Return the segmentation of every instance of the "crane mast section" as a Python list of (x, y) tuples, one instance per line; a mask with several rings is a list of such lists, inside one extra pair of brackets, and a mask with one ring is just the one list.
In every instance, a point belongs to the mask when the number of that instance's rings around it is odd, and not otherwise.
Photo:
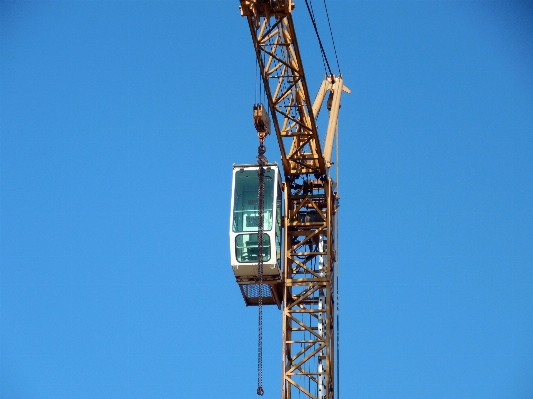
[(282, 338), (283, 380), (282, 389), (282, 399), (293, 399), (303, 397), (314, 399), (334, 399), (335, 346), (334, 299), (336, 253), (335, 252), (335, 225), (338, 195), (334, 190), (334, 184), (330, 178), (322, 180), (303, 180), (303, 184), (293, 183), (290, 192), (285, 195), (284, 238), (284, 251), (285, 255)]
[(303, 174), (326, 175), (326, 166), (320, 144), (313, 108), (306, 81), (291, 14), (293, 6), (291, 1), (264, 2), (255, 0), (241, 0), (241, 14), (247, 18), (256, 53), (257, 60), (268, 100), (272, 119), (281, 153), (281, 158), (285, 176), (297, 176)]

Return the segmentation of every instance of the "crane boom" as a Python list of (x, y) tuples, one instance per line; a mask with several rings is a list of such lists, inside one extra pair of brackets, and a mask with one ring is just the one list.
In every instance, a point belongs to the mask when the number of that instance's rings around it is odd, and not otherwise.
[(310, 173), (324, 175), (326, 171), (313, 111), (293, 24), (291, 13), (293, 6), (292, 1), (267, 2), (254, 0), (241, 0), (241, 14), (247, 17), (265, 89), (269, 102), (273, 122), (279, 144), (284, 172), (286, 176)]
[[(241, 15), (247, 18), (270, 110), (272, 120), (281, 152), (281, 160), (285, 177), (284, 187), (283, 238), (283, 271), (282, 280), (275, 283), (278, 289), (272, 290), (283, 292), (282, 304), (282, 399), (306, 397), (316, 399), (333, 399), (335, 387), (335, 326), (334, 319), (336, 264), (336, 237), (335, 230), (338, 202), (336, 184), (330, 175), (331, 156), (337, 125), (341, 94), (349, 91), (343, 84), (342, 76), (326, 76), (313, 103), (310, 98), (291, 13), (294, 8), (293, 0), (240, 0)], [(329, 121), (323, 150), (320, 140), (315, 119), (328, 92)]]

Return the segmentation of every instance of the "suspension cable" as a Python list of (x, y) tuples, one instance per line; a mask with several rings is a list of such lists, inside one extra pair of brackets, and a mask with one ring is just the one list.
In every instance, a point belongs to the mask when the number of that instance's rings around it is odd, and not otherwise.
[[(258, 70), (259, 62), (256, 58), (255, 67), (255, 73), (254, 92), (254, 103), (256, 103), (258, 102), (257, 97), (258, 77)], [(260, 81), (259, 84), (261, 84)]]
[[(326, 60), (324, 56), (324, 54), (321, 50), (321, 55), (324, 71), (327, 76)], [(309, 4), (310, 6), (310, 11), (312, 16), (311, 17), (312, 20), (315, 20), (314, 10), (313, 9), (312, 0), (311, 0)]]
[(323, 57), (325, 61), (330, 75), (333, 75), (330, 65), (321, 40), (313, 13), (311, 11), (308, 0), (305, 0), (306, 6), (308, 10), (311, 19), (319, 44), (322, 54)]
[(340, 75), (341, 71), (337, 53), (335, 44), (334, 37), (332, 31), (331, 25), (329, 17), (328, 8), (327, 10), (326, 0), (323, 0), (327, 18), (330, 34), (332, 41), (333, 46), (336, 60), (338, 70)]

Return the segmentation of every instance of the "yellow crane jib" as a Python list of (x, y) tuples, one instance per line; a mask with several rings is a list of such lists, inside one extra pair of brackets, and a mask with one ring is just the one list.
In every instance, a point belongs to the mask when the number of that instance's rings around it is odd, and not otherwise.
[(303, 174), (326, 175), (326, 166), (322, 153), (315, 119), (312, 108), (312, 102), (307, 85), (292, 19), (293, 1), (240, 0), (241, 13), (248, 21), (258, 64), (270, 110), (270, 115), (281, 153), (284, 176), (295, 176)]
[(283, 16), (289, 14), (295, 7), (295, 6), (292, 0), (241, 0), (241, 4), (240, 8), (242, 16), (264, 17), (268, 18), (271, 16)]

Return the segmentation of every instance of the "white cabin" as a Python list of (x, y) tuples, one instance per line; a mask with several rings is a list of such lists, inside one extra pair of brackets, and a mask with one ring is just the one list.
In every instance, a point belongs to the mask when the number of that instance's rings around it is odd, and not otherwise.
[[(258, 165), (239, 165), (233, 164), (232, 196), (229, 234), (230, 240), (231, 265), (238, 282), (257, 282), (258, 273)], [(282, 268), (281, 264), (281, 221), (282, 203), (281, 180), (278, 166), (274, 163), (264, 166), (265, 171), (264, 212), (263, 281), (280, 281)]]

